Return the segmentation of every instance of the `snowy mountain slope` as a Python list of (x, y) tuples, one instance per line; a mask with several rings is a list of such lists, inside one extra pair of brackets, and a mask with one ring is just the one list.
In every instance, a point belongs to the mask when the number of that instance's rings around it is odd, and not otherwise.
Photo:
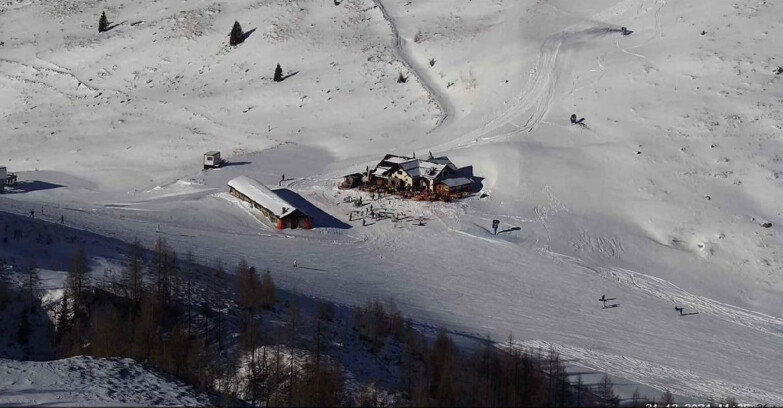
[[(207, 3), (175, 3), (156, 6), (118, 2), (101, 5), (119, 26), (99, 36), (97, 32), (98, 3), (72, 2), (26, 2), (0, 16), (5, 39), (0, 68), (3, 91), (3, 120), (8, 142), (0, 160), (19, 169), (64, 170), (100, 183), (101, 189), (126, 189), (153, 181), (171, 181), (206, 150), (219, 149), (228, 155), (264, 150), (286, 142), (318, 147), (322, 155), (339, 158), (363, 152), (368, 146), (390, 138), (402, 142), (398, 132), (405, 128), (408, 139), (431, 128), (441, 113), (414, 79), (404, 85), (396, 82), (398, 74), (408, 72), (393, 56), (386, 21), (369, 0), (349, 0), (340, 8), (323, 1)], [(233, 49), (227, 45), (227, 33), (236, 19), (251, 33), (244, 44)], [(280, 84), (271, 81), (275, 64), (280, 63), (288, 78)], [(353, 143), (343, 143), (348, 135)], [(96, 172), (110, 177), (96, 177)]]
[(210, 399), (178, 381), (148, 370), (130, 359), (102, 359), (86, 357), (74, 357), (66, 359), (40, 362), (30, 361), (0, 360), (0, 405), (8, 406), (21, 405), (72, 406), (203, 406), (210, 405)]
[[(3, 196), (4, 209), (22, 214), (41, 203), (79, 227), (127, 240), (139, 236), (152, 243), (156, 224), (178, 249), (195, 249), (204, 259), (250, 257), (279, 271), (283, 285), (356, 304), (369, 297), (394, 298), (407, 315), (473, 333), (554, 343), (613, 374), (640, 372), (635, 378), (694, 397), (737, 395), (741, 402), (782, 402), (776, 381), (783, 373), (777, 365), (783, 305), (779, 235), (781, 98), (780, 76), (774, 75), (783, 4), (760, 0), (699, 2), (695, 0), (505, 1), (381, 1), (399, 39), (372, 2), (346, 1), (337, 9), (328, 2), (275, 2), (218, 4), (219, 13), (204, 3), (194, 15), (183, 5), (163, 1), (157, 10), (134, 5), (108, 11), (110, 15), (141, 16), (145, 25), (118, 27), (102, 38), (93, 33), (97, 12), (80, 3), (18, 3), (1, 13), (4, 41), (2, 70), (4, 145), (3, 156), (11, 170), (52, 169), (21, 174), (22, 179), (44, 181), (65, 187)], [(348, 222), (349, 207), (336, 189), (335, 177), (363, 169), (385, 151), (448, 154), (457, 165), (472, 165), (490, 198), (448, 204), (374, 203), (412, 216), (400, 224)], [(277, 232), (261, 227), (256, 217), (216, 195), (230, 178), (244, 173), (274, 186), (285, 172), (289, 188), (349, 227)], [(215, 147), (244, 164), (200, 174), (200, 153)], [(242, 46), (227, 52), (219, 44), (234, 18), (256, 30)], [(428, 87), (395, 82), (404, 65), (393, 56), (405, 57)], [(267, 82), (278, 58), (286, 71), (299, 73), (278, 85)], [(65, 31), (62, 50), (41, 33), (50, 25)], [(602, 311), (596, 301), (602, 293), (620, 298), (620, 308)], [(500, 219), (505, 232), (493, 237), (488, 230), (491, 219)], [(586, 118), (586, 128), (568, 124), (572, 112)], [(683, 306), (700, 314), (677, 317), (673, 305)], [(178, 24), (202, 26), (189, 39)], [(102, 136), (111, 122), (116, 140)], [(621, 37), (620, 25), (635, 32)], [(255, 16), (249, 25), (237, 16)], [(77, 84), (95, 82), (94, 91)], [(293, 260), (309, 268), (290, 268)], [(89, 158), (70, 152), (82, 148)], [(339, 66), (324, 68), (335, 58)]]

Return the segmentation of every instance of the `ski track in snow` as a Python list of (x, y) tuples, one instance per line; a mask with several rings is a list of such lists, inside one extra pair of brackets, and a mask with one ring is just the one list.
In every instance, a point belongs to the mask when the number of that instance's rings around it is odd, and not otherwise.
[(521, 350), (541, 350), (545, 352), (551, 348), (558, 352), (565, 361), (575, 361), (579, 364), (603, 372), (608, 372), (621, 377), (653, 387), (662, 391), (667, 389), (673, 393), (699, 399), (708, 396), (718, 396), (729, 395), (744, 403), (750, 403), (779, 404), (783, 403), (783, 395), (745, 386), (738, 385), (723, 380), (700, 377), (687, 370), (678, 369), (630, 357), (540, 340), (514, 341), (513, 346)]
[[(563, 43), (564, 33), (556, 33), (544, 40), (539, 52), (535, 68), (531, 70), (527, 83), (512, 102), (508, 103), (504, 111), (498, 114), (494, 118), (478, 129), (461, 138), (464, 142), (458, 144), (457, 148), (462, 148), (475, 145), (479, 141), (485, 142), (499, 137), (508, 135), (508, 133), (492, 137), (484, 137), (495, 130), (510, 123), (517, 128), (512, 134), (532, 131), (547, 114), (554, 98), (554, 92), (556, 84), (556, 69), (557, 55)], [(522, 126), (516, 125), (515, 120), (523, 114), (532, 110), (533, 111)]]
[(434, 131), (446, 123), (452, 118), (451, 112), (454, 110), (448, 98), (436, 91), (435, 88), (423, 74), (418, 66), (414, 67), (414, 59), (409, 57), (406, 53), (404, 45), (405, 41), (399, 34), (395, 21), (389, 14), (383, 4), (382, 0), (372, 0), (379, 9), (391, 28), (394, 39), (392, 48), (395, 55), (400, 62), (416, 77), (417, 81), (429, 95), (431, 101), (435, 103), (441, 113), (441, 117), (437, 121), (436, 125), (430, 132)]
[(580, 266), (593, 272), (606, 279), (614, 281), (621, 285), (654, 297), (669, 301), (674, 305), (684, 307), (686, 312), (693, 311), (703, 314), (707, 314), (735, 324), (767, 334), (783, 338), (783, 319), (724, 303), (687, 292), (667, 280), (617, 267), (594, 267), (577, 258), (543, 250), (554, 259)]
[[(461, 139), (466, 141), (458, 146), (465, 147), (473, 145), (480, 140), (484, 142), (502, 137), (531, 132), (536, 129), (546, 116), (551, 108), (555, 97), (555, 92), (560, 76), (558, 70), (558, 59), (562, 46), (571, 41), (589, 36), (599, 36), (614, 33), (615, 29), (605, 26), (599, 26), (576, 31), (565, 30), (548, 36), (541, 45), (536, 64), (530, 73), (526, 84), (512, 101), (506, 105), (505, 109), (484, 125)], [(517, 128), (510, 132), (490, 137), (485, 137), (490, 133), (509, 124)], [(516, 120), (521, 117), (526, 119), (520, 126)]]

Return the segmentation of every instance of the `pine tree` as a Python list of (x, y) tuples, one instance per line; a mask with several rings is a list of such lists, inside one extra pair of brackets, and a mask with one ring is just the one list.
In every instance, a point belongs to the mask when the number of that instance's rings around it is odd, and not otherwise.
[(125, 326), (122, 323), (122, 319), (118, 310), (113, 306), (111, 302), (101, 303), (98, 307), (91, 308), (90, 325), (90, 349), (91, 355), (101, 357), (112, 357), (122, 355), (126, 344), (124, 340), (128, 338), (124, 333)]
[(675, 399), (672, 393), (667, 389), (663, 394), (661, 397), (660, 404), (664, 406), (670, 406), (675, 404)]
[(640, 407), (641, 405), (641, 401), (642, 401), (640, 392), (638, 387), (636, 387), (632, 395), (631, 400), (631, 406), (634, 407)]
[(187, 295), (186, 293), (187, 305), (187, 333), (189, 340), (192, 336), (192, 298), (193, 286), (192, 282), (195, 276), (198, 272), (195, 257), (192, 251), (188, 251), (186, 254), (186, 260), (187, 268), (185, 271), (186, 287)]
[(243, 257), (237, 266), (236, 272), (237, 302), (241, 308), (252, 313), (256, 309), (256, 305), (258, 301), (258, 289), (260, 284), (253, 268), (250, 268), (245, 258)]
[(229, 42), (231, 46), (235, 46), (241, 44), (244, 40), (244, 33), (238, 21), (235, 22), (230, 33), (230, 40)]
[(138, 240), (134, 240), (130, 247), (128, 257), (128, 265), (124, 271), (123, 284), (126, 288), (128, 297), (135, 303), (141, 299), (143, 288), (143, 267), (142, 248), (140, 243)]
[(61, 344), (62, 339), (64, 338), (66, 333), (69, 331), (71, 322), (70, 318), (69, 307), (69, 302), (68, 291), (65, 291), (62, 297), (60, 302), (59, 311), (57, 315), (56, 326), (56, 335), (55, 339), (57, 344)]
[(31, 255), (29, 259), (28, 264), (26, 270), (27, 276), (24, 285), (27, 297), (31, 305), (32, 305), (33, 300), (37, 298), (38, 291), (40, 286), (40, 277), (38, 273), (35, 256)]
[(21, 344), (26, 345), (29, 341), (30, 333), (29, 312), (27, 307), (24, 307), (21, 314), (20, 322), (17, 333), (17, 341)]
[(613, 384), (607, 374), (604, 374), (601, 382), (598, 386), (598, 395), (601, 399), (604, 405), (610, 407), (615, 407), (619, 406), (619, 399), (614, 392), (613, 388)]
[(434, 343), (430, 358), (430, 362), (432, 369), (431, 376), (431, 390), (433, 390), (433, 397), (437, 400), (440, 405), (453, 406), (455, 405), (460, 395), (457, 374), (459, 369), (455, 346), (451, 339), (444, 332), (440, 330)]
[(169, 246), (165, 239), (159, 238), (156, 243), (153, 254), (152, 265), (150, 269), (154, 279), (155, 293), (155, 300), (160, 306), (167, 306), (176, 293), (178, 286), (178, 280), (176, 276), (177, 260), (176, 252)]
[(274, 82), (280, 82), (283, 80), (282, 73), (282, 69), (279, 63), (278, 63), (275, 70), (274, 75)]
[(83, 248), (80, 244), (73, 253), (70, 264), (67, 277), (67, 288), (70, 292), (70, 296), (73, 300), (74, 308), (74, 314), (78, 314), (82, 305), (85, 288), (87, 284), (88, 274), (88, 269), (86, 256)]
[(269, 269), (265, 269), (262, 279), (261, 286), (261, 302), (260, 306), (265, 309), (271, 309), (276, 302), (276, 287), (272, 278)]
[(99, 20), (99, 25), (98, 29), (99, 33), (104, 32), (108, 30), (108, 26), (109, 24), (104, 10)]
[[(585, 388), (581, 373), (579, 374), (575, 385), (576, 395), (576, 407), (580, 407), (584, 406), (584, 398)], [(636, 391), (638, 394), (638, 387)]]

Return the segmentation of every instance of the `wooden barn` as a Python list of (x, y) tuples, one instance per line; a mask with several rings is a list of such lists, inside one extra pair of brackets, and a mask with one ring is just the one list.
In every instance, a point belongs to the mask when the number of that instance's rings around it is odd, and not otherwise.
[(245, 176), (240, 176), (228, 181), (229, 193), (238, 198), (251, 204), (253, 208), (259, 211), (265, 216), (279, 229), (291, 228), (293, 229), (297, 228), (312, 229), (312, 223), (310, 217), (280, 197), (272, 190), (255, 180)]

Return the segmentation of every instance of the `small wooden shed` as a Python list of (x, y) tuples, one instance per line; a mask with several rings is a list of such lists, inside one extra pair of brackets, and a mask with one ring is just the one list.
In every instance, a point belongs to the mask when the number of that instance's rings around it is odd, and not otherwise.
[(363, 175), (360, 173), (355, 173), (347, 175), (343, 176), (343, 181), (340, 186), (341, 189), (349, 189), (354, 188), (360, 186), (363, 180)]
[(464, 192), (472, 192), (474, 183), (472, 179), (464, 177), (457, 177), (455, 178), (450, 178), (444, 179), (439, 181), (436, 187), (436, 192), (441, 193), (454, 194)]
[(220, 151), (210, 151), (204, 154), (204, 159), (203, 168), (205, 169), (216, 168), (220, 167), (223, 163), (223, 161), (220, 157)]

